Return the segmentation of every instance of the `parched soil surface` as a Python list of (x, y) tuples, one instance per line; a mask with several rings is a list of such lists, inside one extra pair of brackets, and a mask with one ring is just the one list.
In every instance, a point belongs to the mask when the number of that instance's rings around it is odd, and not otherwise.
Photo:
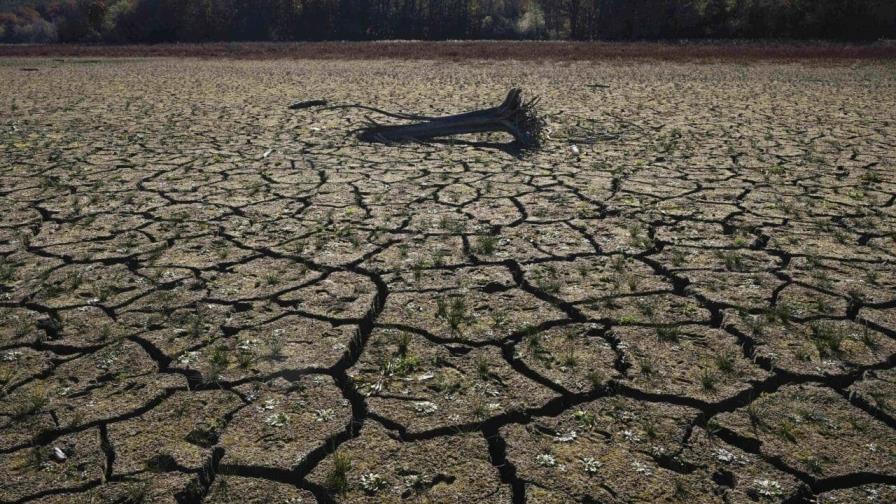
[(784, 60), (823, 63), (833, 60), (853, 62), (857, 60), (896, 60), (896, 43), (888, 40), (862, 44), (813, 41), (777, 41), (720, 40), (714, 41), (648, 42), (502, 41), (387, 41), (365, 42), (233, 42), (135, 45), (21, 44), (0, 44), (0, 57), (80, 57), (84, 58), (133, 57), (180, 57), (257, 59), (397, 59), (462, 60), (477, 59), (531, 61), (576, 61), (649, 59), (653, 60), (686, 61), (722, 60), (727, 61)]
[[(895, 502), (896, 491), (896, 66), (890, 63), (814, 66), (783, 64), (407, 62), (3, 59), (0, 70), (0, 502), (262, 502), (603, 502)], [(348, 133), (368, 120), (394, 121), (363, 109), (286, 109), (292, 101), (318, 98), (436, 116), (499, 103), (511, 84), (539, 97), (552, 135), (543, 151), (517, 158), (502, 135), (473, 136), (459, 143), (368, 145)]]

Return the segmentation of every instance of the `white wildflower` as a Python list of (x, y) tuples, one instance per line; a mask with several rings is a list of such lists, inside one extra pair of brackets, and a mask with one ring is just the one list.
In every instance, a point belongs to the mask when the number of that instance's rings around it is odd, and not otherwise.
[(273, 427), (284, 427), (288, 422), (288, 417), (283, 413), (276, 413), (267, 417), (265, 421), (266, 424)]
[(556, 461), (555, 457), (549, 454), (541, 454), (536, 457), (536, 461), (540, 466), (545, 467), (556, 467)]
[(259, 344), (259, 340), (255, 339), (245, 340), (240, 342), (237, 346), (237, 350), (244, 351), (251, 351)]
[(651, 469), (645, 464), (639, 461), (632, 462), (632, 466), (636, 473), (647, 476), (650, 476), (652, 473)]
[(574, 429), (565, 434), (562, 434), (556, 437), (556, 441), (563, 443), (572, 442), (577, 439), (577, 433)]
[(761, 496), (773, 498), (774, 497), (779, 497), (783, 495), (783, 490), (781, 486), (777, 481), (765, 479), (755, 480), (755, 485), (757, 493)]
[(326, 422), (334, 418), (334, 413), (332, 409), (319, 409), (314, 412), (315, 420), (318, 422)]
[(591, 475), (597, 473), (602, 464), (598, 461), (592, 457), (583, 457), (581, 460), (585, 473)]
[(413, 403), (414, 410), (424, 415), (429, 415), (434, 413), (439, 409), (435, 403), (428, 401), (418, 401)]
[(361, 486), (367, 493), (374, 493), (385, 488), (388, 484), (379, 474), (371, 472), (361, 476)]
[(113, 368), (115, 364), (117, 357), (113, 352), (109, 354), (99, 358), (96, 364), (96, 368), (107, 371)]
[(419, 474), (413, 474), (404, 477), (404, 486), (409, 489), (416, 489), (422, 487), (424, 482), (423, 476)]
[(716, 459), (722, 462), (729, 463), (736, 462), (737, 459), (735, 454), (723, 448), (718, 448), (714, 451)]
[(18, 360), (20, 356), (21, 358), (22, 352), (18, 351), (8, 351), (3, 354), (2, 360), (8, 362), (12, 362)]
[(197, 360), (200, 352), (194, 351), (190, 351), (192, 352), (187, 352), (179, 356), (178, 362), (182, 364), (187, 365)]

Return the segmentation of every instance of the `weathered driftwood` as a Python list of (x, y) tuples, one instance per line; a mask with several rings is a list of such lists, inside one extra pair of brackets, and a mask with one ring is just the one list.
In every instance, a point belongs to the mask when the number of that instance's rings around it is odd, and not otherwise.
[(424, 122), (402, 125), (381, 125), (376, 123), (360, 130), (359, 137), (362, 141), (388, 143), (435, 138), (462, 134), (486, 132), (505, 132), (511, 134), (522, 148), (538, 148), (544, 140), (545, 132), (545, 123), (536, 112), (537, 98), (527, 102), (522, 101), (520, 89), (515, 88), (510, 90), (504, 102), (499, 106), (471, 112), (443, 117), (427, 118)]

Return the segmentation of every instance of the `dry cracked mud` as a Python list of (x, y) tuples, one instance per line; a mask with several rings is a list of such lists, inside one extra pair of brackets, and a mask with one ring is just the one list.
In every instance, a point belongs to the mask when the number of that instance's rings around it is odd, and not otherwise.
[[(152, 59), (4, 60), (0, 72), (0, 502), (113, 502), (492, 502), (535, 503), (720, 502), (894, 502), (896, 497), (896, 100), (894, 64), (563, 62), (242, 61)], [(335, 104), (363, 103), (389, 110), (439, 115), (497, 104), (512, 84), (540, 97), (552, 138), (541, 152), (518, 157), (499, 134), (428, 144), (362, 145), (349, 133), (375, 114), (361, 110), (286, 109), (295, 100), (324, 98)]]

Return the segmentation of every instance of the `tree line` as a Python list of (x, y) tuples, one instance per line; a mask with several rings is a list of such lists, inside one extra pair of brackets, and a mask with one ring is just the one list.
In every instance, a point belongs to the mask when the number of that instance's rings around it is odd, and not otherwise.
[(530, 39), (625, 40), (700, 38), (773, 38), (867, 40), (896, 37), (896, 1), (892, 0), (58, 0), (26, 3), (0, 13), (0, 42), (25, 43), (132, 43), (248, 41), (420, 39)]

